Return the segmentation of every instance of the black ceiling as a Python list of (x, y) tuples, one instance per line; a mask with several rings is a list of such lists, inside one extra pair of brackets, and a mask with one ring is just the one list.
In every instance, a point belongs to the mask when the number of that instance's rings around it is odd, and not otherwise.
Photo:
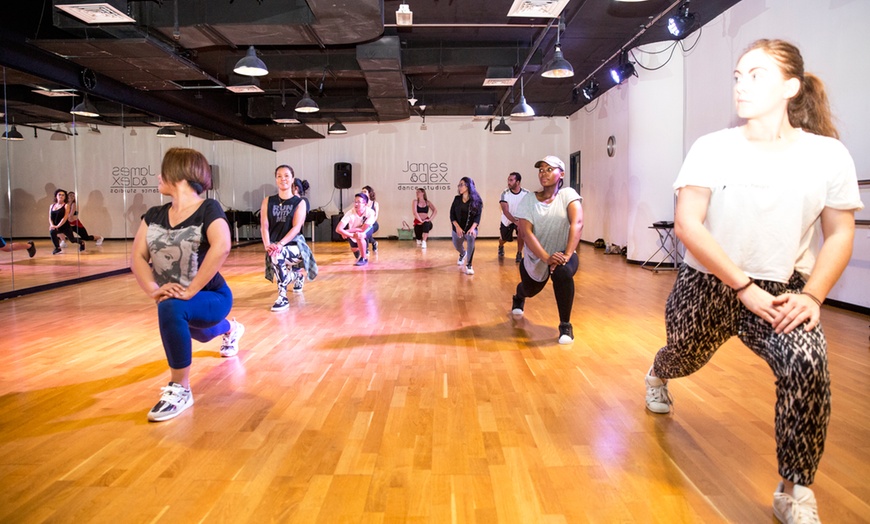
[[(508, 17), (511, 0), (405, 0), (414, 15), (412, 27), (397, 27), (395, 13), (402, 2), (387, 0), (107, 0), (109, 4), (135, 19), (136, 23), (88, 25), (57, 9), (60, 4), (81, 4), (83, 0), (21, 1), (0, 19), (0, 64), (6, 65), (8, 111), (20, 123), (69, 121), (69, 100), (32, 95), (34, 82), (49, 87), (70, 87), (90, 93), (102, 116), (86, 122), (118, 126), (122, 103), (125, 124), (154, 120), (153, 115), (192, 126), (193, 132), (211, 138), (233, 138), (268, 148), (273, 141), (323, 136), (305, 123), (391, 122), (421, 115), (420, 104), (426, 104), (425, 115), (508, 115), (520, 96), (520, 81), (513, 87), (483, 87), (489, 67), (499, 67), (522, 79), (524, 95), (538, 116), (569, 116), (589, 102), (578, 94), (591, 76), (602, 85), (599, 94), (614, 86), (607, 73), (623, 49), (670, 39), (666, 26), (668, 17), (677, 12), (683, 2), (670, 0), (623, 2), (612, 0), (570, 0), (562, 12), (561, 46), (576, 75), (562, 79), (545, 79), (539, 74), (552, 58), (557, 38), (557, 19)], [(225, 87), (242, 79), (231, 70), (252, 44), (270, 72), (258, 78), (261, 94), (236, 94)], [(691, 0), (689, 10), (701, 24), (713, 19), (740, 0)], [(307, 115), (293, 111), (307, 82), (309, 92), (322, 110)], [(81, 79), (84, 68), (95, 72), (95, 86)], [(274, 118), (295, 118), (303, 124), (278, 124)], [(558, 0), (525, 0), (528, 5), (555, 4)], [(412, 93), (419, 100), (413, 108), (408, 101)]]

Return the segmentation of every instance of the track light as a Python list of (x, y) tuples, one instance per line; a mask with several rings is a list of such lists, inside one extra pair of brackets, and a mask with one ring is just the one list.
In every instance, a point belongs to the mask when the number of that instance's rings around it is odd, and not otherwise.
[(524, 95), (524, 82), (521, 76), (521, 94), (520, 101), (513, 109), (511, 113), (511, 117), (534, 117), (535, 113), (534, 109), (526, 102)]
[(565, 78), (574, 76), (573, 66), (564, 58), (560, 43), (561, 19), (557, 25), (557, 44), (556, 42), (554, 57), (547, 66), (545, 70), (541, 75), (546, 78)]
[(19, 132), (14, 124), (0, 137), (4, 140), (15, 141), (20, 141), (24, 140), (23, 135)]
[(396, 12), (396, 25), (404, 27), (408, 26), (412, 26), (413, 22), (413, 14), (408, 5), (403, 1)]
[(95, 118), (100, 116), (98, 111), (93, 104), (90, 103), (87, 95), (84, 94), (83, 101), (73, 107), (70, 111), (71, 114), (79, 116), (91, 117)]
[(595, 98), (600, 88), (598, 83), (593, 77), (586, 86), (582, 88), (581, 92), (584, 98), (590, 101)]
[(686, 36), (695, 23), (695, 14), (689, 12), (689, 2), (685, 2), (677, 9), (677, 13), (672, 17), (669, 18), (667, 26), (669, 31), (674, 37), (681, 38)]
[(511, 128), (507, 125), (503, 116), (502, 116), (498, 124), (494, 127), (492, 132), (495, 134), (512, 134)]
[(620, 56), (619, 64), (610, 70), (611, 77), (616, 84), (620, 84), (632, 75), (637, 76), (637, 74), (633, 64), (628, 59), (627, 55), (624, 51)]
[(305, 90), (302, 98), (295, 107), (295, 111), (303, 113), (312, 113), (316, 112), (320, 110), (317, 104), (310, 96), (307, 90), (307, 77), (305, 80)]
[(165, 126), (158, 129), (156, 136), (162, 138), (176, 138), (176, 133), (171, 127)]
[(348, 130), (340, 121), (336, 120), (333, 124), (329, 126), (328, 130), (328, 134), (347, 134)]
[(257, 55), (253, 45), (248, 48), (245, 58), (244, 57), (237, 62), (233, 70), (236, 74), (244, 76), (263, 76), (268, 74), (268, 70), (265, 64)]

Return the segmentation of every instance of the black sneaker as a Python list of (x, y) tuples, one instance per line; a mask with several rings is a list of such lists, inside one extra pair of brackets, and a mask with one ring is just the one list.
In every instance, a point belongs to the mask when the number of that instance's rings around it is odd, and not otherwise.
[(62, 252), (61, 248), (58, 247), (53, 250), (52, 255), (56, 255), (61, 253)]
[(570, 344), (574, 341), (573, 329), (572, 324), (565, 322), (561, 322), (559, 328), (560, 336), (558, 340), (559, 344)]
[(378, 251), (378, 243), (375, 239), (373, 242), (373, 250), (376, 254)]
[(27, 251), (30, 258), (34, 257), (36, 252), (36, 248), (33, 242), (31, 241), (32, 242), (28, 242), (28, 246)]
[(515, 262), (518, 263), (522, 262), (523, 257), (521, 253), (517, 253), (515, 258)]
[(499, 258), (503, 258), (505, 253), (504, 250), (504, 246), (502, 245), (501, 244), (498, 248), (498, 256)]
[(85, 243), (84, 241), (80, 241), (79, 246), (79, 251), (81, 252), (85, 251)]
[(515, 295), (512, 298), (512, 309), (511, 313), (516, 316), (522, 316), (524, 312), (524, 306), (525, 298), (521, 298)]
[(367, 259), (363, 258), (361, 258), (353, 265), (358, 266), (363, 266), (367, 264)]

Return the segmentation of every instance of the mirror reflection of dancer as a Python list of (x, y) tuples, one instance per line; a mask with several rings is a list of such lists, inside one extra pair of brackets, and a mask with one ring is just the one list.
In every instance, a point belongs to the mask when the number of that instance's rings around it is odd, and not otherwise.
[(277, 280), (278, 297), (270, 309), (274, 312), (286, 311), (289, 307), (287, 288), (292, 284), (293, 292), (302, 293), (304, 278), (303, 269), (307, 269), (310, 280), (315, 278), (317, 273), (316, 263), (302, 233), (302, 229), (308, 212), (307, 200), (302, 197), (300, 192), (304, 192), (304, 184), (295, 178), (294, 170), (288, 165), (280, 165), (275, 172), (275, 179), (277, 194), (265, 198), (261, 204), (260, 215), (260, 228), (266, 255), (266, 280)]
[(55, 198), (55, 202), (50, 206), (49, 213), (50, 236), (54, 246), (53, 255), (61, 253), (60, 240), (58, 235), (64, 235), (70, 242), (79, 244), (79, 251), (85, 251), (85, 244), (83, 240), (75, 236), (72, 230), (69, 220), (69, 207), (66, 201), (67, 194), (65, 190), (61, 189), (57, 189), (54, 194)]
[(69, 222), (73, 230), (82, 240), (95, 241), (96, 246), (101, 246), (104, 240), (103, 236), (95, 235), (90, 235), (85, 227), (79, 219), (79, 214), (75, 192), (67, 192), (67, 203), (69, 207)]
[(427, 240), (430, 232), (433, 226), (432, 221), (437, 214), (437, 210), (434, 205), (428, 200), (426, 192), (424, 188), (416, 188), (416, 197), (412, 203), (412, 211), (414, 218), (413, 223), (416, 241), (417, 245), (423, 249), (427, 249)]
[(525, 241), (523, 258), (519, 265), (521, 281), (517, 286), (512, 303), (512, 313), (518, 316), (523, 314), (526, 299), (537, 295), (551, 278), (559, 316), (559, 344), (571, 344), (574, 338), (571, 315), (575, 292), (574, 277), (580, 263), (576, 251), (580, 240), (583, 224), (582, 197), (571, 187), (563, 187), (565, 174), (563, 161), (554, 156), (548, 156), (534, 164), (543, 190), (525, 195), (513, 215), (518, 219), (522, 237)]
[(170, 383), (162, 389), (161, 398), (148, 414), (148, 420), (156, 422), (172, 419), (194, 404), (188, 377), (192, 361), (192, 338), (204, 343), (222, 334), (221, 357), (231, 357), (237, 354), (239, 340), (246, 329), (240, 322), (226, 320), (233, 304), (232, 292), (219, 271), (230, 250), (231, 240), (226, 216), (217, 200), (205, 199), (200, 195), (212, 185), (209, 163), (201, 153), (192, 149), (171, 148), (165, 154), (158, 179), (158, 192), (172, 199), (171, 203), (151, 208), (145, 213), (133, 242), (132, 270), (140, 287), (156, 303), (160, 333), (170, 370)]
[(372, 210), (368, 205), (368, 196), (364, 193), (359, 193), (355, 195), (353, 209), (344, 215), (335, 229), (336, 233), (347, 239), (354, 255), (357, 259), (355, 266), (363, 266), (368, 263), (366, 246), (368, 233), (374, 222), (374, 214)]
[(366, 254), (369, 255), (369, 245), (376, 254), (378, 251), (378, 242), (372, 237), (379, 229), (379, 225), (378, 221), (379, 217), (379, 204), (376, 200), (376, 196), (374, 191), (371, 186), (367, 185), (362, 188), (361, 192), (367, 196), (369, 200), (367, 207), (373, 211), (372, 227), (368, 231), (366, 240), (367, 239), (368, 244), (366, 248)]
[(830, 387), (825, 338), (820, 326), (820, 305), (847, 265), (853, 248), (854, 212), (862, 208), (853, 159), (837, 139), (823, 82), (805, 70), (799, 49), (781, 40), (758, 40), (752, 44), (736, 63), (734, 93), (737, 114), (746, 123), (700, 137), (692, 146), (674, 184), (678, 196), (674, 230), (688, 251), (666, 305), (667, 345), (659, 350), (646, 377), (646, 408), (655, 413), (667, 413), (672, 409), (667, 380), (690, 375), (706, 365), (720, 345), (735, 335), (769, 365), (776, 379), (775, 432), (778, 469), (781, 480), (773, 499), (774, 516), (782, 522), (819, 522), (814, 494), (810, 488), (822, 456), (830, 414)]
[(457, 194), (452, 203), (450, 211), (450, 218), (452, 226), (452, 240), (455, 248), (459, 254), (457, 265), (461, 266), (466, 263), (465, 273), (469, 275), (474, 275), (472, 263), (475, 247), (475, 240), (478, 234), (478, 228), (481, 217), (483, 204), (472, 179), (468, 177), (462, 177), (457, 185)]
[(33, 242), (31, 241), (25, 243), (19, 242), (15, 242), (7, 243), (3, 237), (0, 237), (0, 251), (7, 252), (11, 252), (15, 251), (26, 250), (30, 258), (33, 258), (36, 252), (36, 248)]

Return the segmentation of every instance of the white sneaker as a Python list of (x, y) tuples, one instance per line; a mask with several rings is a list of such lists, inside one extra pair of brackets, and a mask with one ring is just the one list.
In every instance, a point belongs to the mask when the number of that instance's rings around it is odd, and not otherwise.
[(245, 329), (244, 325), (233, 319), (231, 322), (231, 329), (229, 333), (223, 335), (223, 342), (220, 349), (220, 353), (222, 357), (232, 357), (238, 354), (238, 342), (244, 333)]
[(463, 265), (466, 256), (466, 252), (462, 252), (464, 253), (461, 253), (458, 259), (457, 264), (459, 266)]
[(418, 247), (421, 247), (422, 245), (422, 241), (420, 240), (416, 240), (416, 243)]
[(472, 275), (474, 274), (474, 270), (472, 266), (467, 266), (465, 271), (467, 275)]
[(654, 413), (662, 414), (666, 414), (670, 412), (673, 401), (669, 394), (666, 382), (660, 378), (652, 376), (652, 367), (646, 376), (645, 381), (647, 390), (646, 397), (646, 405), (647, 409)]
[(795, 484), (792, 496), (783, 492), (785, 487), (781, 481), (774, 495), (773, 506), (775, 516), (782, 524), (816, 524), (820, 523), (817, 510), (817, 504), (813, 493), (810, 488)]
[(66, 248), (68, 244), (67, 244), (66, 240), (61, 240), (59, 244), (60, 248)]
[(420, 245), (422, 249), (426, 249), (427, 248), (427, 244), (426, 241), (422, 241), (422, 243)]
[(103, 244), (104, 240), (104, 238), (103, 237), (99, 237), (96, 241), (95, 245), (97, 246), (101, 246)]
[(160, 401), (148, 412), (148, 421), (158, 422), (168, 420), (177, 416), (195, 403), (194, 402), (191, 390), (185, 388), (179, 383), (171, 382), (166, 386), (161, 388), (162, 394)]

